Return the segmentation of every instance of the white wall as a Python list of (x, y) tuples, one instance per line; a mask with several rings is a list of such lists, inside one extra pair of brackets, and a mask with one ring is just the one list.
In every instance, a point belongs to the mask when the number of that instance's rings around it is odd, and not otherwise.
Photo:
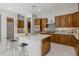
[[(17, 32), (17, 30), (15, 29), (17, 29), (15, 24), (18, 22), (16, 22), (17, 20), (17, 14), (7, 11), (3, 10), (0, 9), (1, 19), (1, 43), (4, 44), (6, 42), (7, 34), (7, 26), (6, 17), (10, 17), (14, 18), (14, 36)], [(4, 47), (5, 46), (3, 46), (3, 47)]]
[(33, 14), (32, 13), (31, 25), (31, 32), (34, 32), (34, 21), (36, 17), (37, 19), (37, 16)]
[(53, 23), (55, 21), (54, 17), (60, 15), (62, 15), (72, 13), (76, 11), (78, 11), (78, 5), (75, 5), (69, 8), (66, 8), (62, 10), (54, 11), (50, 13), (49, 12), (47, 13), (41, 14), (37, 16), (40, 17), (48, 18), (48, 23), (52, 22), (51, 21), (51, 18)]

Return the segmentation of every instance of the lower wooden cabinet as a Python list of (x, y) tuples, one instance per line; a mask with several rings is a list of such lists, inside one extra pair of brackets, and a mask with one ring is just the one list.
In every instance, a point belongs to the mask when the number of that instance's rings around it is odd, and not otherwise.
[(79, 45), (78, 45), (75, 47), (77, 56), (79, 56)]
[(50, 41), (53, 42), (59, 43), (71, 46), (76, 46), (76, 39), (73, 35), (69, 35), (59, 34), (53, 34), (51, 37)]
[(65, 44), (71, 46), (72, 46), (71, 39), (72, 41), (71, 37), (72, 39), (72, 35), (65, 35)]
[(51, 34), (53, 35), (49, 38), (47, 38), (42, 41), (42, 55), (45, 55), (49, 50), (51, 45), (49, 44), (52, 42), (58, 43), (70, 46), (75, 47), (78, 57), (79, 55), (79, 40), (78, 42), (74, 35), (70, 35), (62, 34)]
[(73, 36), (75, 35), (72, 35), (71, 42), (72, 46), (74, 46), (75, 47), (77, 43), (77, 41), (75, 37)]
[(79, 56), (79, 40), (78, 41), (77, 39), (75, 48), (76, 50), (77, 56)]
[(66, 39), (65, 35), (60, 34), (59, 36), (60, 38), (59, 43), (65, 44), (66, 42), (65, 43)]
[(50, 45), (51, 47), (50, 42), (50, 36), (49, 38), (43, 39), (42, 44), (42, 54), (43, 56), (47, 54), (50, 49)]
[(59, 34), (53, 34), (50, 39), (51, 42), (59, 42), (60, 40)]

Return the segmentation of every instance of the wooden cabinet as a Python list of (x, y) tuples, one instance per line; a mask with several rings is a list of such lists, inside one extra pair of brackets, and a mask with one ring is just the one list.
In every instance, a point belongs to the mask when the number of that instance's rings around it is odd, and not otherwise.
[(50, 37), (49, 37), (45, 39), (43, 39), (42, 44), (42, 54), (44, 57), (45, 53), (46, 55), (47, 53), (50, 49), (50, 45), (51, 47), (50, 42)]
[(24, 28), (24, 20), (18, 20), (18, 28)]
[(72, 35), (65, 35), (65, 44), (71, 46), (72, 46), (71, 39), (72, 41)]
[(76, 50), (77, 56), (79, 56), (79, 46), (78, 44), (75, 48)]
[(72, 23), (73, 17), (72, 19), (72, 14), (68, 14), (67, 16), (66, 14), (66, 21), (64, 22), (66, 22), (65, 26), (68, 27), (72, 27)]
[(77, 12), (73, 14), (73, 27), (79, 27), (79, 12)]
[(35, 25), (39, 25), (41, 33), (43, 30), (43, 28), (47, 28), (47, 18), (36, 18), (34, 22)]
[(68, 17), (67, 15), (62, 15), (64, 16), (59, 16), (55, 17), (55, 23), (56, 27), (68, 27), (70, 24), (68, 19), (67, 21)]
[(77, 43), (75, 48), (76, 50), (77, 56), (79, 56), (79, 40), (77, 40)]
[(60, 16), (56, 16), (55, 19), (55, 26), (58, 27), (79, 27), (79, 22), (78, 24), (79, 20), (79, 12), (74, 13), (70, 14)]
[(65, 44), (66, 42), (65, 43), (66, 39), (65, 35), (60, 34), (60, 36), (59, 34), (60, 39), (59, 43)]
[(71, 46), (74, 46), (75, 48), (76, 44), (76, 40), (74, 36), (73, 35), (69, 35), (59, 34), (53, 34), (51, 37), (50, 41), (53, 42), (59, 43)]
[(72, 35), (71, 42), (72, 46), (74, 46), (75, 47), (77, 42), (76, 37), (75, 39), (74, 35)]
[(41, 23), (39, 22), (41, 22), (39, 18), (37, 19), (35, 19), (35, 23), (34, 21), (35, 25), (39, 25), (40, 27)]
[(66, 27), (66, 16), (64, 15), (60, 17), (60, 27)]
[(55, 27), (60, 27), (60, 19), (61, 21), (60, 16), (56, 16), (55, 19)]
[(47, 28), (47, 18), (45, 18), (41, 20), (41, 27), (42, 29), (41, 30), (43, 31), (43, 28)]
[(50, 39), (51, 42), (59, 42), (60, 40), (60, 38), (58, 34), (53, 34)]

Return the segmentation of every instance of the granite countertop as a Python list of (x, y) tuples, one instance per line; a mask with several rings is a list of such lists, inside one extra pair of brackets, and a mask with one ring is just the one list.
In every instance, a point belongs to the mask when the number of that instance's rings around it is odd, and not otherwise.
[(19, 33), (21, 34), (17, 34), (17, 37), (24, 39), (28, 39), (30, 42), (30, 40), (34, 41), (38, 41), (43, 40), (43, 39), (51, 36), (52, 35), (40, 34), (31, 34), (25, 35), (25, 33)]
[(77, 40), (79, 40), (79, 35), (76, 33), (71, 33), (63, 32), (65, 33), (59, 32), (53, 32), (55, 33), (51, 32), (52, 33), (44, 32), (40, 32), (42, 35), (42, 33), (45, 34), (50, 34), (48, 35), (53, 34), (58, 34), (69, 35), (74, 35)]

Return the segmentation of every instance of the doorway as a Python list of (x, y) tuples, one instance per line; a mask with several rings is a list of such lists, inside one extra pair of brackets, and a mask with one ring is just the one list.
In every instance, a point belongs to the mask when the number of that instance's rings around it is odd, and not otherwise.
[(7, 39), (9, 40), (13, 40), (14, 38), (14, 19), (10, 17), (7, 17)]
[(27, 18), (27, 29), (28, 33), (31, 33), (31, 18), (29, 18), (31, 17)]

